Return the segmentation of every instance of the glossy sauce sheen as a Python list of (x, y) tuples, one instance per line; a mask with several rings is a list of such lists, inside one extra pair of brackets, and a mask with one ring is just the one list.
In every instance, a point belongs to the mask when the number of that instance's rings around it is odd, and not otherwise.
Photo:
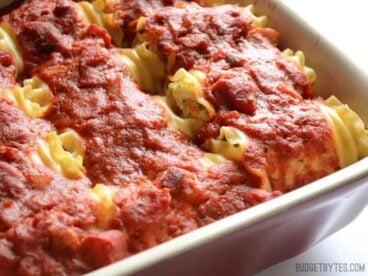
[[(26, 65), (25, 75), (37, 76), (49, 86), (54, 96), (51, 108), (42, 120), (30, 118), (7, 100), (0, 100), (0, 194), (0, 275), (70, 275), (81, 274), (103, 266), (229, 215), (280, 195), (279, 192), (267, 192), (253, 187), (253, 177), (238, 162), (226, 161), (208, 170), (199, 161), (205, 152), (183, 134), (167, 127), (168, 118), (161, 106), (150, 96), (140, 91), (125, 67), (116, 57), (116, 49), (111, 48), (110, 38), (106, 31), (96, 26), (85, 26), (78, 18), (74, 3), (67, 1), (34, 1), (28, 2), (5, 18), (16, 32)], [(82, 137), (86, 150), (84, 161), (87, 176), (79, 180), (70, 180), (31, 160), (28, 155), (36, 150), (36, 140), (44, 138), (47, 133), (55, 129), (61, 131), (66, 128), (72, 128)], [(101, 207), (90, 197), (90, 189), (99, 182), (116, 190), (114, 200), (115, 212), (106, 230), (97, 225), (97, 211)], [(1, 75), (3, 88), (14, 85), (14, 66), (5, 60)]]

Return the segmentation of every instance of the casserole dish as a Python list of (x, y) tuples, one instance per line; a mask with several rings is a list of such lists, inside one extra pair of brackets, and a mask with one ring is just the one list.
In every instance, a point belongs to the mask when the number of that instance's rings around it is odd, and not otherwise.
[[(137, 112), (131, 116), (136, 121), (126, 122), (124, 116), (119, 116), (133, 109), (141, 109), (148, 97), (137, 91), (130, 78), (126, 78), (125, 70), (120, 70), (119, 55), (115, 56), (116, 50), (110, 48), (110, 40), (105, 30), (98, 27), (99, 25), (109, 30), (109, 15), (104, 13), (101, 15), (90, 12), (91, 4), (86, 2), (82, 3), (86, 22), (95, 24), (84, 29), (78, 29), (79, 25), (70, 24), (67, 20), (63, 21), (71, 6), (65, 5), (65, 1), (59, 1), (57, 6), (52, 13), (52, 17), (56, 26), (60, 27), (62, 32), (48, 27), (50, 23), (41, 21), (50, 15), (47, 1), (39, 2), (33, 1), (33, 5), (45, 5), (46, 9), (40, 15), (35, 22), (22, 26), (22, 22), (27, 22), (23, 16), (12, 15), (9, 21), (5, 21), (4, 30), (4, 37), (8, 39), (6, 44), (8, 52), (12, 53), (17, 65), (15, 69), (19, 72), (29, 73), (38, 66), (37, 76), (24, 82), (23, 87), (18, 85), (11, 89), (4, 90), (4, 96), (8, 99), (19, 105), (28, 116), (38, 118), (49, 118), (56, 126), (58, 132), (53, 131), (37, 140), (37, 151), (30, 147), (30, 162), (26, 157), (21, 169), (26, 170), (27, 166), (37, 165), (39, 169), (45, 170), (41, 175), (45, 177), (43, 182), (35, 182), (37, 191), (43, 188), (51, 190), (55, 186), (50, 184), (49, 179), (57, 179), (62, 175), (69, 179), (82, 179), (78, 188), (83, 189), (80, 194), (83, 198), (82, 202), (90, 204), (95, 207), (86, 206), (83, 210), (87, 210), (85, 215), (90, 218), (78, 221), (67, 220), (68, 216), (80, 216), (80, 210), (72, 212), (63, 197), (57, 208), (51, 208), (47, 205), (40, 211), (36, 209), (39, 214), (33, 218), (24, 220), (20, 223), (32, 230), (36, 228), (39, 234), (46, 236), (42, 243), (35, 243), (40, 252), (49, 251), (55, 253), (59, 261), (65, 258), (68, 264), (63, 268), (82, 269), (77, 261), (71, 263), (69, 257), (74, 256), (78, 258), (81, 254), (83, 261), (96, 268), (109, 263), (122, 257), (122, 252), (136, 252), (155, 244), (155, 240), (143, 235), (139, 236), (140, 231), (144, 233), (146, 224), (153, 233), (160, 228), (161, 209), (166, 211), (171, 199), (171, 190), (173, 196), (181, 194), (181, 185), (185, 184), (185, 187), (194, 188), (187, 193), (191, 195), (195, 195), (194, 191), (202, 191), (197, 188), (195, 178), (191, 179), (186, 172), (181, 169), (168, 170), (169, 174), (158, 175), (152, 165), (156, 165), (159, 174), (161, 169), (160, 165), (166, 155), (160, 155), (162, 159), (157, 162), (150, 158), (159, 156), (154, 154), (145, 156), (143, 148), (158, 144), (157, 140), (153, 142), (156, 130), (166, 126), (165, 117), (158, 111), (150, 116), (145, 116), (150, 109)], [(187, 235), (149, 251), (126, 260), (96, 273), (107, 274), (118, 274), (145, 273), (152, 274), (165, 272), (178, 274), (229, 273), (234, 274), (238, 273), (249, 274), (301, 250), (329, 233), (336, 227), (340, 226), (341, 221), (335, 221), (328, 226), (324, 225), (322, 233), (305, 226), (311, 224), (310, 220), (316, 221), (314, 209), (319, 215), (324, 214), (329, 217), (332, 215), (330, 209), (336, 207), (329, 204), (331, 200), (325, 200), (323, 196), (329, 197), (336, 192), (340, 192), (353, 198), (355, 206), (364, 205), (364, 200), (360, 197), (365, 193), (361, 191), (351, 194), (343, 189), (351, 182), (358, 181), (365, 175), (365, 165), (355, 165), (354, 173), (344, 170), (314, 184), (308, 189), (306, 188), (268, 204), (262, 205), (250, 212), (244, 212), (194, 232), (191, 236)], [(29, 251), (18, 237), (26, 231), (20, 232), (7, 231), (7, 238), (17, 241), (13, 244), (25, 248), (19, 251), (29, 258), (21, 258), (20, 267), (24, 269), (31, 268), (39, 271), (38, 274), (48, 274), (58, 265), (53, 265), (52, 260), (50, 267), (43, 268), (44, 257), (34, 258), (32, 243), (27, 244)], [(89, 116), (95, 112), (84, 112), (87, 108), (82, 110), (75, 106), (73, 98), (82, 98), (79, 103), (86, 107), (92, 107), (92, 104), (85, 101), (88, 97), (80, 97), (82, 93), (89, 92), (88, 96), (93, 97), (95, 90), (89, 89), (102, 84), (108, 96), (115, 100), (112, 105), (97, 101), (95, 102), (105, 108), (100, 110), (108, 116), (102, 116), (95, 120), (88, 120), (96, 118)], [(294, 20), (291, 14), (286, 16), (284, 8), (279, 8), (277, 2), (260, 2), (256, 3), (259, 11), (277, 19), (282, 18), (285, 22), (271, 21), (271, 26), (279, 29), (284, 37), (295, 37), (291, 31), (283, 33), (283, 26)], [(108, 160), (118, 152), (115, 161), (125, 161), (125, 151), (115, 151), (117, 145), (122, 141), (132, 141), (138, 141), (138, 146), (128, 147), (130, 155), (141, 166), (136, 170), (128, 163), (116, 168), (110, 165), (115, 163)], [(138, 188), (139, 200), (125, 203), (125, 193), (120, 193), (116, 200), (114, 198), (116, 191), (115, 187), (107, 188), (104, 184), (118, 184), (130, 182)], [(205, 114), (196, 109), (190, 111), (185, 115), (185, 106), (183, 105), (183, 117), (191, 119), (192, 114), (194, 119), (206, 120), (211, 116), (211, 107), (203, 96), (194, 93), (196, 97), (194, 103), (198, 100), (201, 105), (194, 105), (195, 108), (202, 106), (206, 107)], [(324, 44), (317, 39), (313, 40), (306, 34), (307, 41), (314, 42), (309, 53), (307, 45), (299, 44), (299, 42), (286, 39), (281, 46), (305, 49), (308, 56), (313, 54), (313, 49), (329, 57), (321, 48)], [(180, 80), (183, 75), (188, 77), (188, 72), (177, 70), (182, 73), (169, 79), (173, 82), (169, 85), (169, 92), (178, 98), (177, 104), (180, 109), (180, 100), (184, 103), (186, 99), (180, 99)], [(143, 42), (142, 46), (135, 49), (125, 50), (120, 54), (120, 58), (124, 61), (134, 61), (134, 53), (145, 53), (147, 44)], [(208, 142), (208, 147), (216, 153), (216, 145), (223, 145), (222, 139), (227, 138), (226, 131), (234, 134), (227, 126), (218, 138), (211, 137)], [(11, 23), (16, 32), (22, 33), (21, 40), (24, 62), (17, 50), (17, 45), (6, 22)], [(316, 90), (323, 96), (327, 97), (329, 93), (321, 93), (327, 89), (335, 89), (329, 84), (331, 80), (326, 72), (316, 69), (321, 78), (329, 79), (325, 83), (325, 87), (321, 86)], [(103, 79), (96, 79), (96, 84), (91, 77), (100, 64), (106, 70), (99, 70), (100, 74), (109, 77), (105, 83)], [(343, 86), (339, 86), (339, 91), (330, 91), (349, 103), (355, 110), (359, 111), (358, 106), (343, 97)], [(79, 44), (75, 47), (69, 48), (70, 39), (64, 39), (64, 34), (69, 32), (74, 35)], [(32, 95), (27, 101), (37, 97), (32, 97), (33, 93), (40, 96), (36, 105), (29, 106), (22, 96)], [(112, 148), (109, 155), (105, 155), (106, 151), (101, 156), (100, 151), (109, 146), (110, 137), (118, 137), (117, 142), (113, 141)], [(140, 127), (144, 130), (149, 129), (149, 135), (145, 135), (143, 139), (132, 139), (132, 134), (139, 133)], [(154, 153), (167, 152), (172, 153), (161, 141), (160, 147), (154, 147)], [(228, 146), (225, 154), (237, 161), (241, 161), (244, 156), (234, 155)], [(142, 168), (145, 173), (141, 181), (134, 182), (134, 172), (142, 173)], [(158, 89), (149, 82), (141, 83), (143, 90)], [(7, 264), (9, 269), (13, 269), (18, 259), (9, 257)], [(336, 62), (333, 66), (349, 68), (342, 59), (336, 58)], [(247, 138), (241, 135), (237, 137), (242, 142), (234, 145), (247, 147)], [(7, 222), (6, 229), (13, 224), (17, 224), (17, 220), (9, 220), (9, 216), (4, 216), (3, 221)], [(231, 261), (231, 265), (227, 266), (220, 262), (220, 258), (230, 258), (240, 262)], [(120, 33), (112, 31), (112, 40), (118, 42), (121, 38)], [(245, 108), (245, 113), (252, 112), (252, 100), (248, 106), (239, 105), (239, 108)], [(318, 65), (319, 59), (315, 54), (315, 62), (310, 64), (323, 68), (332, 69), (322, 64)], [(127, 173), (133, 172), (131, 178), (122, 179), (126, 176), (118, 170), (124, 168)], [(123, 83), (130, 85), (127, 89), (121, 89), (122, 93), (114, 93), (116, 88), (120, 89)], [(215, 200), (214, 209), (209, 208), (210, 214), (215, 217), (218, 213)], [(213, 255), (205, 253), (219, 248), (223, 254)], [(54, 50), (56, 52), (48, 62), (38, 67)], [(165, 129), (166, 137), (170, 138), (173, 142), (173, 131)], [(239, 59), (230, 55), (229, 64), (236, 64)], [(83, 158), (85, 153), (83, 145), (84, 140), (87, 144), (86, 158), (87, 162), (83, 163)], [(315, 152), (317, 147), (307, 137), (306, 141)], [(127, 236), (132, 238), (129, 242), (134, 241), (129, 250), (126, 245)], [(192, 75), (193, 82), (200, 82), (201, 75)], [(300, 207), (308, 211), (301, 219), (299, 211)], [(267, 178), (262, 178), (261, 184), (270, 189), (267, 182)], [(112, 82), (117, 73), (119, 81), (124, 76), (124, 82)], [(131, 66), (132, 71), (140, 67), (139, 61)], [(59, 228), (59, 222), (64, 223), (63, 219), (69, 227), (65, 228)], [(93, 179), (91, 183), (83, 176), (86, 172)], [(150, 208), (143, 209), (147, 201), (154, 214), (150, 216)], [(179, 164), (175, 159), (167, 159), (169, 164)], [(5, 249), (11, 252), (11, 245), (5, 241)], [(323, 198), (323, 205), (315, 203), (318, 198)], [(287, 88), (283, 87), (286, 94), (294, 96)], [(146, 176), (148, 180), (158, 180), (154, 184), (148, 181), (143, 181)], [(191, 198), (201, 203), (202, 197), (195, 197)], [(191, 150), (192, 157), (197, 155), (197, 151)], [(79, 14), (77, 8), (73, 14), (76, 18)], [(295, 236), (288, 233), (287, 229), (292, 229)], [(298, 33), (303, 31), (304, 26), (299, 26)], [(26, 14), (33, 9), (22, 9)], [(307, 121), (301, 120), (301, 125), (307, 125)], [(119, 199), (121, 203), (118, 207), (114, 205)], [(55, 195), (62, 196), (60, 192), (51, 192)], [(256, 30), (251, 34), (255, 35), (262, 31)], [(120, 265), (122, 269), (110, 271)], [(188, 168), (195, 170), (199, 165), (195, 168), (188, 164)], [(67, 185), (73, 185), (73, 180), (69, 180)], [(111, 173), (100, 168), (112, 169)], [(204, 263), (199, 256), (206, 256)], [(176, 140), (176, 146), (180, 148), (179, 140)], [(66, 233), (69, 236), (64, 239), (62, 233)], [(115, 227), (110, 231), (105, 231), (111, 226)], [(100, 37), (99, 45), (94, 41)], [(313, 204), (314, 208), (309, 208), (307, 204)], [(322, 224), (318, 224), (319, 231), (321, 231)], [(259, 177), (258, 171), (254, 170), (255, 175)], [(365, 87), (361, 82), (357, 81), (361, 87)], [(267, 237), (266, 233), (276, 234)], [(235, 97), (234, 105), (239, 103)], [(220, 179), (227, 177), (222, 173)], [(112, 65), (107, 68), (103, 66), (107, 64)], [(125, 103), (119, 106), (115, 102)], [(96, 129), (93, 133), (89, 131), (82, 131)], [(181, 183), (181, 179), (190, 181)], [(267, 247), (261, 247), (266, 241)], [(174, 258), (165, 260), (165, 256)], [(194, 271), (188, 271), (188, 265)], [(79, 201), (68, 198), (71, 202)], [(100, 46), (102, 41), (106, 48)], [(121, 225), (122, 232), (117, 231)], [(75, 254), (64, 254), (65, 252), (71, 252)], [(146, 76), (142, 80), (150, 80)], [(44, 126), (48, 132), (50, 127)], [(78, 133), (84, 137), (82, 141)], [(15, 147), (23, 147), (16, 143)], [(95, 186), (91, 191), (87, 188)], [(335, 200), (331, 204), (336, 202), (336, 197), (331, 197)], [(126, 225), (129, 232), (124, 231)], [(19, 18), (21, 24), (16, 24)], [(101, 63), (101, 58), (107, 62)], [(33, 260), (33, 266), (28, 263)], [(134, 99), (134, 95), (141, 95)], [(25, 118), (23, 125), (27, 125)], [(101, 245), (102, 241), (102, 248), (94, 245)], [(290, 242), (294, 246), (291, 246), (286, 242)], [(10, 103), (4, 100), (7, 106)], [(28, 205), (33, 208), (32, 202)], [(44, 164), (52, 170), (45, 168)], [(301, 183), (307, 179), (308, 174)], [(304, 238), (300, 240), (301, 233)], [(265, 32), (272, 36), (273, 33)], [(350, 82), (345, 79), (345, 84)], [(77, 110), (77, 115), (72, 111)], [(266, 147), (263, 152), (268, 152)], [(48, 87), (43, 81), (47, 81)], [(100, 124), (104, 127), (96, 127)], [(145, 144), (139, 144), (142, 140)], [(151, 225), (157, 225), (158, 229)], [(272, 250), (278, 250), (277, 254)], [(80, 34), (82, 39), (78, 40)], [(14, 113), (16, 109), (12, 106)], [(29, 237), (23, 235), (24, 239)], [(161, 242), (166, 239), (162, 237)], [(86, 165), (87, 170), (82, 166)], [(188, 191), (184, 190), (183, 195)], [(345, 72), (341, 72), (345, 77)], [(160, 79), (160, 74), (156, 75)], [(237, 253), (241, 250), (242, 254)], [(66, 72), (72, 72), (67, 75)], [(78, 85), (69, 85), (73, 83)], [(32, 197), (33, 190), (30, 193)], [(146, 162), (147, 159), (152, 161)], [(124, 147), (124, 143), (120, 143)], [(102, 176), (106, 176), (105, 180)], [(192, 249), (189, 253), (188, 249)]]
[[(368, 164), (367, 158), (322, 179), (273, 200), (221, 220), (114, 264), (91, 273), (88, 275), (123, 275), (127, 274), (148, 275), (250, 275), (271, 265), (293, 256), (307, 249), (343, 227), (353, 220), (368, 203), (367, 196), (368, 188), (367, 182)], [(266, 14), (269, 18), (269, 25), (281, 33), (281, 48), (302, 49), (306, 55), (309, 65), (315, 69), (318, 77), (314, 87), (315, 92), (325, 98), (334, 94), (352, 107), (367, 124), (367, 116), (365, 103), (368, 99), (368, 82), (365, 74), (353, 65), (343, 54), (300, 19), (280, 1), (240, 1), (244, 4), (253, 3), (258, 14)], [(239, 1), (230, 1), (235, 4)], [(355, 91), (347, 94), (346, 91)]]

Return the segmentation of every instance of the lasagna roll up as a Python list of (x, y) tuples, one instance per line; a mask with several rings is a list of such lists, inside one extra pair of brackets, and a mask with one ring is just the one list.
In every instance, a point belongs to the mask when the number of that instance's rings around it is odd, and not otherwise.
[(346, 105), (342, 104), (336, 97), (333, 96), (324, 101), (307, 101), (294, 106), (290, 109), (284, 109), (283, 114), (269, 114), (256, 116), (249, 120), (236, 116), (230, 119), (218, 115), (213, 122), (208, 123), (205, 127), (200, 130), (202, 136), (208, 135), (209, 130), (218, 126), (217, 120), (226, 120), (230, 126), (222, 126), (218, 131), (218, 136), (205, 138), (204, 147), (210, 151), (221, 155), (228, 159), (240, 161), (248, 171), (258, 177), (260, 187), (274, 190), (289, 191), (313, 181), (351, 164), (368, 155), (368, 133), (360, 117)]
[[(143, 20), (138, 38), (152, 45), (166, 60), (166, 70), (170, 75), (166, 95), (169, 105), (177, 115), (197, 121), (201, 127), (194, 130), (194, 138), (200, 142), (205, 150), (242, 163), (247, 170), (255, 176), (255, 185), (270, 190), (289, 191), (331, 173), (364, 156), (365, 149), (358, 152), (367, 139), (365, 128), (356, 116), (344, 109), (349, 115), (342, 115), (342, 110), (337, 113), (335, 103), (331, 110), (331, 99), (324, 102), (314, 95), (311, 86), (316, 77), (313, 69), (306, 66), (303, 52), (288, 49), (282, 52), (277, 47), (278, 33), (271, 29), (265, 28), (264, 19), (255, 18), (250, 9), (230, 6), (222, 6), (211, 8), (200, 7), (192, 4), (183, 4), (179, 9), (167, 7), (150, 15)], [(346, 133), (358, 133), (359, 137), (355, 140)], [(350, 122), (347, 117), (356, 118), (355, 124)], [(360, 130), (351, 129), (351, 123)], [(180, 37), (175, 36), (175, 32), (180, 32)]]

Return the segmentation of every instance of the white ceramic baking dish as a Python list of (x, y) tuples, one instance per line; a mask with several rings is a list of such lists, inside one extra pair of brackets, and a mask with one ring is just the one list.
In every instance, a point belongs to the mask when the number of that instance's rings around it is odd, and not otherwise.
[[(106, 267), (90, 273), (90, 276), (117, 275), (250, 275), (271, 265), (291, 257), (305, 250), (351, 222), (368, 203), (368, 159), (366, 158), (340, 171), (280, 197), (231, 216)], [(306, 55), (308, 65), (315, 69), (318, 77), (314, 87), (316, 93), (326, 98), (333, 94), (349, 105), (368, 123), (368, 111), (366, 107), (368, 100), (368, 77), (357, 68), (339, 51), (278, 0), (257, 0), (253, 1), (230, 1), (254, 4), (258, 13), (268, 15), (269, 25), (281, 33), (281, 48), (302, 49)]]

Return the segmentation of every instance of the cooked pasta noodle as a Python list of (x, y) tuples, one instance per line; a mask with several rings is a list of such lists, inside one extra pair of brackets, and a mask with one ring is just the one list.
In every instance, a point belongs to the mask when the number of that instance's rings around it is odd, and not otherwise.
[(170, 78), (171, 82), (168, 86), (168, 90), (167, 92), (168, 96), (172, 98), (177, 106), (181, 112), (183, 117), (188, 118), (192, 118), (204, 122), (209, 120), (215, 113), (213, 106), (204, 98), (202, 90), (201, 84), (205, 78), (205, 76), (202, 72), (193, 70), (189, 72), (182, 68), (181, 68)]
[(150, 39), (149, 37), (146, 33), (142, 32), (144, 29), (145, 25), (147, 21), (147, 17), (143, 16), (142, 16), (137, 19), (136, 31), (137, 33), (134, 43), (132, 44), (135, 45), (137, 44), (137, 41), (141, 43), (144, 42), (150, 41)]
[(326, 115), (330, 122), (333, 130), (336, 145), (336, 149), (340, 162), (340, 167), (345, 167), (368, 155), (368, 132), (365, 128), (364, 124), (357, 114), (346, 105), (340, 102), (335, 96), (332, 96), (324, 101), (324, 105), (321, 105), (323, 111)]
[(147, 43), (142, 43), (133, 48), (127, 49), (123, 49), (119, 55), (119, 57), (127, 67), (133, 75), (140, 86), (142, 90), (147, 91), (153, 94), (158, 94), (162, 92), (163, 88), (162, 88), (165, 77), (165, 66), (163, 62), (160, 58), (155, 52), (151, 50)]
[(246, 167), (246, 170), (253, 175), (258, 177), (260, 182), (259, 183), (259, 188), (263, 189), (267, 191), (271, 191), (273, 190), (271, 185), (269, 177), (270, 177), (265, 170), (261, 169), (258, 169), (250, 167)]
[(37, 163), (42, 163), (56, 172), (63, 174), (66, 178), (77, 179), (82, 178), (84, 175), (83, 159), (84, 153), (82, 142), (78, 134), (74, 131), (70, 129), (58, 134), (54, 131), (48, 134), (45, 139), (39, 139), (37, 142), (38, 150), (37, 154), (32, 154), (32, 159)]
[(0, 24), (0, 49), (5, 51), (9, 53), (12, 56), (18, 73), (22, 71), (23, 69), (23, 61), (21, 52), (19, 46), (18, 46), (16, 41), (16, 37), (11, 28), (7, 23), (3, 22), (1, 23)]
[[(223, 161), (217, 155), (223, 156), (225, 158), (231, 160), (242, 162), (244, 159), (245, 152), (249, 143), (248, 137), (240, 130), (233, 127), (224, 126), (220, 128), (220, 133), (218, 137), (209, 139), (205, 142), (206, 147), (215, 155), (206, 155), (203, 164), (209, 167), (217, 164)], [(257, 169), (246, 166), (245, 169), (253, 175), (257, 176), (260, 180), (259, 187), (268, 191), (272, 191), (271, 185), (269, 179), (265, 170), (261, 169)]]
[(211, 152), (218, 154), (222, 154), (225, 157), (231, 160), (241, 161), (243, 160), (244, 152), (249, 142), (247, 136), (241, 131), (233, 127), (225, 126), (221, 127), (219, 136), (216, 139), (212, 138), (206, 141), (206, 143)]
[(113, 14), (115, 5), (117, 4), (117, 0), (95, 0), (91, 3), (84, 1), (78, 3), (81, 8), (80, 12), (83, 19), (87, 24), (95, 24), (106, 29), (109, 33), (114, 43), (119, 46), (121, 45), (123, 38), (123, 33), (119, 25), (114, 20), (114, 16)]
[(307, 77), (310, 83), (312, 83), (314, 82), (316, 78), (316, 74), (314, 70), (306, 65), (305, 62), (305, 56), (303, 52), (301, 51), (297, 51), (295, 52), (290, 49), (286, 49), (281, 53), (285, 56), (294, 62), (302, 69), (304, 73)]
[(205, 153), (203, 157), (199, 160), (206, 169), (210, 169), (212, 167), (221, 163), (227, 159), (222, 155), (220, 154), (210, 153)]
[(114, 216), (116, 209), (115, 205), (113, 201), (116, 191), (113, 187), (109, 187), (105, 185), (101, 184), (96, 184), (94, 188), (90, 190), (90, 194), (93, 199), (99, 203), (99, 208), (97, 211), (97, 224), (99, 228), (106, 229), (108, 228), (110, 220)]
[(178, 130), (190, 137), (194, 137), (194, 135), (197, 131), (201, 125), (201, 122), (189, 118), (185, 119), (178, 116), (173, 112), (168, 103), (168, 101), (166, 97), (160, 96), (155, 96), (154, 98), (164, 109), (168, 117), (168, 125), (170, 128)]
[(24, 80), (23, 86), (16, 85), (13, 89), (5, 89), (2, 93), (5, 97), (11, 100), (17, 104), (27, 115), (38, 118), (42, 117), (48, 109), (51, 103), (53, 96), (48, 86), (42, 81), (36, 77), (32, 77), (34, 78)]
[(253, 5), (249, 5), (245, 7), (245, 9), (249, 14), (252, 18), (253, 22), (256, 27), (262, 28), (266, 27), (268, 20), (267, 16), (264, 15), (258, 16), (255, 14), (255, 9)]

